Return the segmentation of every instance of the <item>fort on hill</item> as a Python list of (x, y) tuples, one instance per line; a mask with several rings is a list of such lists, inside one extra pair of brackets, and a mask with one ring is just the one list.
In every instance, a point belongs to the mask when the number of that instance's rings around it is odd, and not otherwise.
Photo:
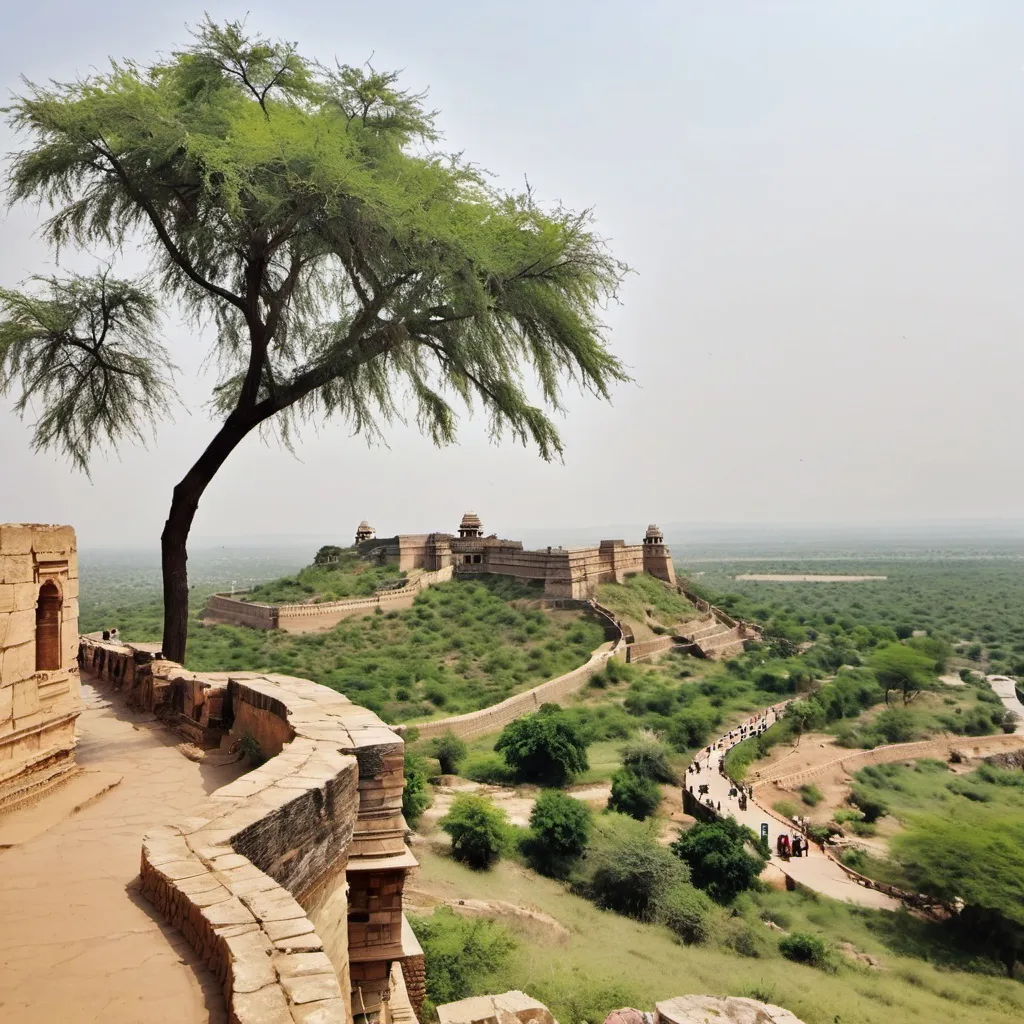
[(522, 542), (485, 534), (480, 517), (470, 510), (462, 518), (456, 534), (438, 532), (377, 537), (376, 530), (364, 519), (355, 532), (354, 547), (362, 558), (376, 565), (393, 565), (406, 574), (405, 579), (370, 596), (327, 602), (310, 601), (302, 604), (263, 604), (222, 593), (210, 597), (204, 615), (207, 621), (294, 632), (305, 632), (331, 628), (344, 618), (371, 613), (377, 608), (398, 610), (410, 607), (415, 597), (423, 588), (455, 578), (471, 578), (484, 574), (507, 575), (523, 582), (542, 583), (545, 597), (582, 601), (593, 598), (600, 583), (623, 583), (628, 575), (644, 572), (675, 587), (676, 579), (671, 555), (659, 526), (649, 525), (641, 544), (628, 544), (622, 539), (603, 540), (592, 546), (525, 550)]

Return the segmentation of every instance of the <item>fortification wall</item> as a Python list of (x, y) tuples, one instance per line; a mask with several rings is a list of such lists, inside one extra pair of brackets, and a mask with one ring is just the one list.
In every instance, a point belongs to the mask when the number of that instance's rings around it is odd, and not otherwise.
[(794, 789), (824, 775), (838, 767), (851, 774), (861, 768), (872, 765), (927, 758), (946, 760), (956, 751), (965, 757), (978, 757), (991, 753), (1020, 749), (1024, 744), (1024, 738), (1015, 734), (999, 734), (979, 737), (945, 735), (934, 739), (909, 743), (887, 745), (842, 755), (821, 765), (796, 772), (787, 773), (785, 764), (781, 764), (764, 769), (755, 774), (754, 788), (773, 783), (781, 788)]
[(439, 570), (423, 572), (408, 581), (407, 586), (378, 592), (367, 597), (346, 599), (333, 602), (301, 604), (270, 605), (250, 603), (223, 594), (210, 596), (206, 606), (206, 618), (210, 621), (268, 629), (278, 628), (287, 632), (300, 633), (327, 630), (346, 618), (374, 614), (379, 607), (382, 611), (403, 610), (411, 607), (418, 593), (427, 587), (451, 580), (454, 567), (448, 566)]
[(631, 663), (645, 660), (676, 647), (682, 646), (675, 637), (667, 635), (655, 637), (651, 639), (632, 643), (626, 648), (627, 654), (626, 660)]
[[(96, 668), (99, 679), (112, 680), (173, 725), (191, 714), (222, 732), (224, 746), (256, 741), (270, 760), (215, 793), (193, 816), (147, 833), (143, 841), (141, 879), (143, 893), (200, 954), (223, 983), (231, 1021), (245, 1024), (283, 1021), (351, 1024), (353, 1000), (360, 1011), (381, 1012), (381, 1021), (412, 1021), (421, 1007), (410, 1005), (401, 962), (408, 956), (410, 977), (422, 972), (422, 950), (404, 949), (401, 895), (405, 871), (416, 864), (404, 843), (405, 825), (401, 815), (404, 752), (402, 740), (371, 713), (325, 687), (294, 677), (248, 673), (193, 674), (172, 662), (147, 659), (131, 647), (83, 638), (80, 655), (83, 666)], [(357, 893), (377, 893), (380, 899), (360, 903)]]
[(43, 791), (68, 779), (77, 771), (74, 764), (75, 722), (82, 708), (77, 664), (78, 572), (75, 533), (71, 527), (35, 524), (0, 524), (0, 812), (37, 798)]

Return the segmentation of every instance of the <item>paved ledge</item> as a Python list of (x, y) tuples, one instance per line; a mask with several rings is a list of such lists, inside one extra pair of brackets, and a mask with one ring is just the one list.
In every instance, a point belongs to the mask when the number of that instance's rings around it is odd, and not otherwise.
[[(341, 1024), (351, 1021), (351, 990), (357, 988), (363, 1004), (380, 1008), (383, 1022), (412, 1019), (423, 995), (406, 992), (404, 956), (423, 959), (419, 949), (404, 950), (401, 893), (404, 871), (416, 864), (404, 841), (406, 826), (401, 814), (404, 742), (373, 714), (332, 690), (296, 677), (246, 672), (198, 674), (125, 645), (82, 638), (81, 666), (129, 693), (129, 701), (150, 710), (190, 738), (220, 735), (222, 747), (244, 746), (269, 758), (264, 764), (214, 792), (192, 816), (149, 831), (142, 841), (141, 891), (183, 935), (221, 982), (231, 1021), (240, 1024)], [(367, 921), (352, 925), (346, 919), (356, 897), (369, 899)], [(412, 963), (408, 981), (419, 973)]]

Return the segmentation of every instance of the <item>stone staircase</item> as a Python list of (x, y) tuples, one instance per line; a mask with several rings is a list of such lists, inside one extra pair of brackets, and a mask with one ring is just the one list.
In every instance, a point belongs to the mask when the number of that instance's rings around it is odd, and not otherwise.
[(687, 623), (687, 629), (682, 635), (685, 640), (694, 644), (705, 658), (714, 660), (732, 657), (743, 652), (743, 639), (739, 627), (727, 625), (710, 614), (691, 625)]

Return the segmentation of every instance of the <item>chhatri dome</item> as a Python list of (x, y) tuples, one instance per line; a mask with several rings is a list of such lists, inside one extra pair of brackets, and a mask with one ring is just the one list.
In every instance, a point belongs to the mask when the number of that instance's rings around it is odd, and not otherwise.
[(460, 538), (474, 538), (483, 536), (483, 531), (482, 522), (475, 512), (471, 511), (467, 511), (462, 518), (459, 528), (459, 534)]
[(375, 537), (375, 530), (366, 520), (362, 520), (357, 528), (355, 536), (356, 542), (358, 544), (364, 541)]
[(659, 544), (663, 543), (663, 536), (662, 532), (658, 526), (654, 524), (650, 524), (647, 529), (644, 539), (645, 543), (654, 544)]

